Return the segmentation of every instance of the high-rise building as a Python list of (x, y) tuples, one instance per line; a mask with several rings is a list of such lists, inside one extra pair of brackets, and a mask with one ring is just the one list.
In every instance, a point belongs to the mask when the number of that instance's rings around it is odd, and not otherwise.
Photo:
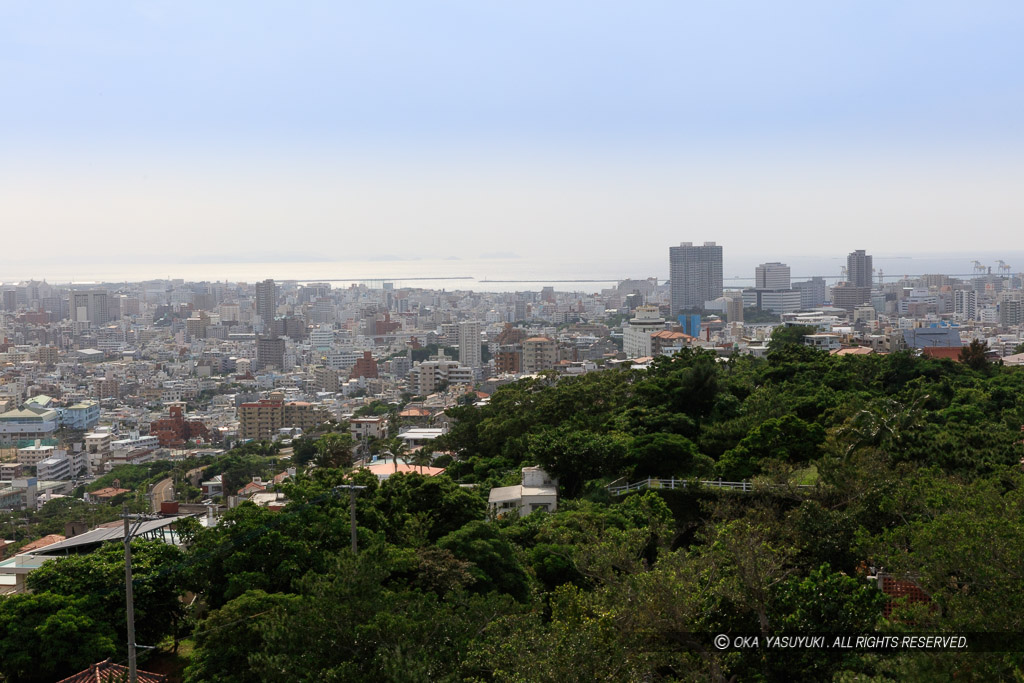
[(459, 359), (460, 364), (466, 367), (477, 368), (482, 366), (481, 323), (476, 321), (465, 321), (458, 324), (458, 337)]
[(786, 290), (790, 289), (790, 267), (785, 264), (777, 262), (764, 263), (756, 267), (755, 272), (755, 289), (782, 290)]
[(256, 283), (255, 288), (256, 293), (255, 300), (255, 313), (260, 317), (264, 330), (268, 330), (272, 329), (272, 325), (275, 317), (277, 305), (277, 287), (273, 279), (268, 279), (264, 281)]
[(702, 309), (706, 302), (723, 296), (722, 247), (712, 242), (705, 242), (703, 246), (695, 246), (690, 242), (685, 242), (670, 248), (671, 312), (673, 317), (686, 311)]
[(284, 358), (286, 346), (284, 339), (276, 336), (260, 337), (257, 340), (257, 350), (255, 368), (257, 371), (272, 367), (280, 371), (284, 371)]
[(822, 307), (826, 300), (826, 284), (825, 279), (819, 276), (815, 276), (809, 280), (795, 283), (792, 284), (793, 289), (799, 291), (801, 296), (800, 307), (803, 310), (809, 310)]
[(872, 287), (872, 256), (866, 254), (864, 250), (857, 250), (848, 254), (847, 263), (847, 282), (854, 287)]
[(964, 289), (953, 290), (954, 311), (954, 315), (958, 320), (967, 321), (972, 321), (976, 319), (977, 307), (977, 294), (974, 290)]
[(96, 327), (106, 324), (111, 319), (108, 308), (108, 293), (104, 290), (73, 290), (69, 296), (69, 307), (71, 320), (75, 322), (88, 322), (91, 326)]
[(759, 264), (755, 270), (755, 287), (743, 290), (743, 306), (760, 310), (776, 313), (787, 313), (799, 310), (801, 302), (801, 295), (799, 291), (790, 288), (790, 266), (777, 262)]
[(734, 297), (726, 297), (726, 314), (728, 322), (732, 323), (737, 322), (743, 322), (744, 316), (743, 317), (744, 303), (741, 295)]
[(871, 291), (869, 287), (854, 286), (847, 283), (841, 283), (831, 289), (831, 302), (834, 307), (845, 309), (852, 315), (853, 311), (859, 306), (863, 305), (870, 302), (871, 295)]

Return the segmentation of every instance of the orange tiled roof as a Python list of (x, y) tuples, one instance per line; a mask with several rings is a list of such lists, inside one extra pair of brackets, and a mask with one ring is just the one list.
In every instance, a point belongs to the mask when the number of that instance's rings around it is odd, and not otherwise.
[(417, 407), (403, 409), (399, 414), (400, 417), (428, 417), (432, 414), (429, 409)]
[(695, 340), (697, 338), (687, 334), (670, 330), (663, 330), (652, 333), (650, 336), (665, 340), (671, 340), (682, 339)]
[(130, 493), (129, 489), (110, 487), (106, 487), (89, 493), (90, 497), (105, 498), (111, 498), (126, 493)]
[[(425, 476), (435, 476), (444, 472), (444, 468), (425, 466), (422, 467), (403, 463), (397, 464), (397, 473), (402, 474), (414, 473), (421, 474)], [(377, 463), (375, 464), (367, 465), (363, 468), (378, 476), (384, 475), (388, 475), (396, 473), (396, 466), (392, 463)]]
[(922, 355), (930, 358), (945, 359), (950, 359), (955, 361), (959, 361), (959, 355), (962, 347), (940, 347), (934, 346), (932, 347), (926, 347), (922, 349)]
[(831, 355), (845, 356), (846, 355), (868, 355), (874, 353), (873, 349), (866, 347), (856, 346), (858, 347), (849, 347), (832, 350)]
[[(129, 667), (111, 662), (109, 658), (101, 662), (92, 665), (83, 671), (61, 680), (57, 683), (112, 683), (127, 680)], [(141, 683), (163, 683), (166, 679), (165, 675), (137, 670), (137, 680)]]
[(58, 534), (50, 534), (28, 544), (17, 551), (21, 553), (39, 549), (61, 541), (65, 540), (66, 536)]

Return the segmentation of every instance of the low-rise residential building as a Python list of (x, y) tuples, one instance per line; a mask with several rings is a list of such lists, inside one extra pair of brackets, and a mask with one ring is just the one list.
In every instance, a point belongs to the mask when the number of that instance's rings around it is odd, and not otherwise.
[(63, 450), (57, 450), (56, 446), (50, 445), (42, 445), (38, 439), (35, 444), (17, 449), (16, 454), (16, 463), (34, 468), (39, 463), (58, 453), (63, 453)]
[(121, 451), (128, 451), (140, 449), (155, 449), (160, 446), (158, 437), (151, 435), (143, 436), (137, 433), (131, 433), (127, 438), (112, 440), (110, 446), (112, 452)]
[(529, 338), (523, 342), (522, 361), (522, 371), (527, 374), (534, 374), (546, 370), (552, 370), (557, 362), (557, 345), (555, 341), (547, 337), (538, 336)]
[(66, 407), (57, 408), (61, 426), (68, 429), (85, 431), (92, 428), (99, 422), (100, 414), (100, 404), (96, 401), (88, 400), (78, 402)]
[(175, 447), (183, 445), (189, 441), (207, 442), (211, 440), (211, 435), (205, 424), (199, 420), (184, 418), (184, 408), (180, 405), (174, 405), (169, 407), (167, 418), (153, 421), (150, 425), (150, 434), (156, 436), (161, 446), (168, 447)]
[(488, 502), (491, 514), (497, 516), (514, 512), (523, 517), (537, 510), (552, 512), (557, 510), (557, 480), (551, 477), (541, 467), (524, 467), (522, 471), (522, 484), (514, 486), (493, 488), (490, 490)]
[(814, 334), (805, 335), (803, 340), (804, 344), (813, 348), (830, 352), (841, 348), (841, 339), (838, 334), (826, 333), (818, 333)]
[(88, 463), (85, 452), (58, 452), (36, 465), (36, 477), (41, 480), (56, 481), (72, 479), (88, 472)]
[(411, 428), (403, 430), (398, 436), (403, 439), (407, 447), (411, 449), (423, 446), (446, 433), (447, 429), (444, 427), (439, 428)]
[(461, 384), (472, 385), (474, 381), (474, 373), (473, 368), (461, 366), (458, 361), (447, 358), (442, 355), (420, 363), (413, 367), (409, 372), (408, 379), (411, 390), (420, 395), (427, 395), (435, 392), (445, 385), (456, 385)]
[(369, 439), (381, 439), (387, 437), (387, 419), (381, 415), (377, 417), (373, 417), (353, 418), (349, 420), (350, 431), (354, 439), (361, 441), (365, 441)]

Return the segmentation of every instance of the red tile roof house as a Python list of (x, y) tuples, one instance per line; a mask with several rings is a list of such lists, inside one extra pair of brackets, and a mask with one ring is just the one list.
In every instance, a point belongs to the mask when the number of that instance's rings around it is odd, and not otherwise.
[[(83, 671), (61, 680), (57, 683), (111, 683), (127, 681), (129, 671), (127, 666), (114, 663), (108, 659), (92, 665)], [(137, 680), (141, 683), (162, 683), (167, 680), (165, 675), (137, 670)]]
[(922, 604), (931, 605), (932, 610), (936, 608), (929, 594), (920, 587), (915, 580), (904, 578), (898, 578), (880, 571), (876, 575), (878, 588), (886, 595), (888, 599), (883, 607), (883, 614), (888, 620), (895, 607), (902, 605)]
[(237, 495), (242, 496), (248, 496), (257, 493), (267, 491), (267, 486), (262, 481), (261, 477), (254, 477), (253, 480), (238, 490)]

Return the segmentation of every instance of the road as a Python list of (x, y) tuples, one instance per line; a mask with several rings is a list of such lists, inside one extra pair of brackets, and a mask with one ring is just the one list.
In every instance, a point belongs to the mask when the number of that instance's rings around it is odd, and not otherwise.
[[(152, 511), (156, 513), (160, 512), (160, 507), (162, 502), (174, 500), (175, 494), (172, 478), (167, 478), (154, 485), (152, 492)], [(186, 473), (186, 479), (191, 481), (192, 477), (203, 471), (206, 467), (196, 467)]]
[(160, 512), (161, 502), (173, 500), (174, 496), (173, 483), (173, 478), (167, 478), (156, 483), (152, 490), (152, 511), (156, 513)]

